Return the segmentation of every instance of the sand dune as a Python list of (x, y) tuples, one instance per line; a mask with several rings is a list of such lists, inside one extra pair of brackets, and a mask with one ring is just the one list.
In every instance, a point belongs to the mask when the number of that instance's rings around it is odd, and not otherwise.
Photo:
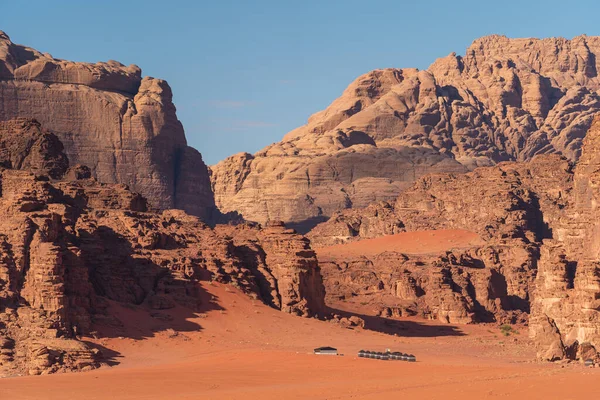
[(435, 253), (457, 248), (467, 248), (484, 244), (483, 240), (475, 233), (470, 231), (457, 229), (458, 230), (435, 230), (406, 232), (398, 234), (369, 239), (365, 239), (347, 244), (343, 244), (319, 248), (316, 249), (320, 256), (326, 256), (338, 258), (348, 256), (371, 256), (387, 251), (391, 251), (409, 254), (418, 254)]

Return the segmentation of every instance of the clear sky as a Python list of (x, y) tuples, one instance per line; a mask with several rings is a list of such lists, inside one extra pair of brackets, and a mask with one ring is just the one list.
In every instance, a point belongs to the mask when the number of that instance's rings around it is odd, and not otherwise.
[(0, 0), (0, 30), (6, 31), (14, 42), (30, 46), (59, 58), (93, 62), (114, 59), (126, 64), (135, 63), (142, 68), (143, 74), (166, 79), (172, 86), (179, 117), (184, 125), (189, 144), (201, 151), (207, 163), (212, 164), (239, 151), (254, 152), (280, 139), (286, 132), (305, 123), (309, 115), (327, 106), (356, 77), (373, 69), (389, 67), (416, 67), (424, 69), (433, 61), (454, 51), (461, 55), (475, 38), (496, 32), (511, 37), (573, 37), (581, 34), (600, 35), (599, 0), (546, 1), (432, 0), (426, 1), (356, 0), (266, 0), (164, 1), (110, 0), (94, 1), (34, 0), (20, 1)]

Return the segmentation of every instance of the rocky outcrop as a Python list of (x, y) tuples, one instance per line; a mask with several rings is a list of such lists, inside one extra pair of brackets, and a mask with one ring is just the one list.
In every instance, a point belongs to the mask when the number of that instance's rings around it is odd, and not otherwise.
[(95, 178), (104, 183), (123, 183), (145, 196), (155, 209), (179, 208), (208, 221), (216, 214), (207, 169), (199, 153), (187, 146), (183, 128), (177, 117), (170, 87), (165, 81), (148, 77), (142, 78), (140, 69), (134, 65), (127, 67), (114, 61), (92, 64), (59, 60), (30, 48), (13, 44), (7, 35), (0, 31), (0, 122), (16, 118), (34, 118), (59, 138), (71, 163), (87, 165)]
[(538, 357), (545, 360), (572, 359), (599, 359), (600, 339), (600, 255), (597, 207), (600, 142), (600, 118), (596, 118), (584, 140), (582, 153), (576, 166), (557, 155), (542, 155), (524, 163), (501, 163), (493, 167), (482, 167), (463, 175), (442, 174), (423, 177), (398, 197), (395, 203), (378, 203), (361, 210), (348, 210), (336, 213), (331, 219), (312, 230), (309, 236), (317, 248), (408, 231), (448, 229), (466, 229), (478, 233), (486, 245), (443, 255), (407, 255), (390, 252), (368, 257), (327, 258), (327, 252), (318, 251), (326, 288), (330, 299), (365, 298), (382, 309), (385, 314), (417, 314), (461, 323), (489, 318), (501, 322), (526, 321), (529, 314), (530, 335), (538, 348)]
[[(327, 303), (353, 309), (361, 309), (368, 305), (369, 309), (384, 317), (418, 316), (447, 323), (461, 324), (477, 322), (522, 323), (527, 321), (530, 309), (529, 296), (533, 285), (537, 255), (535, 246), (518, 241), (509, 241), (502, 243), (486, 242), (482, 244), (448, 249), (443, 251), (403, 252), (392, 250), (386, 250), (373, 254), (359, 255), (343, 250), (332, 252), (327, 248), (318, 248), (317, 252), (327, 294)], [(444, 240), (446, 231), (438, 231), (440, 240)], [(345, 244), (341, 249), (352, 247)]]
[[(319, 252), (319, 259), (329, 300), (350, 299), (358, 294), (363, 302), (368, 302), (387, 315), (420, 315), (446, 322), (463, 323), (483, 321), (522, 322), (527, 320), (542, 240), (551, 237), (549, 222), (559, 219), (572, 186), (573, 171), (569, 162), (557, 155), (536, 156), (530, 163), (503, 163), (493, 167), (482, 167), (466, 174), (441, 174), (425, 176), (400, 195), (394, 204), (378, 203), (361, 210), (348, 210), (336, 213), (328, 222), (319, 225), (308, 234), (314, 246), (323, 247), (404, 232), (436, 230), (461, 229), (477, 233), (485, 243), (468, 249), (422, 255), (387, 251), (375, 256), (358, 256), (328, 257), (326, 252)], [(366, 285), (358, 276), (370, 276), (371, 283)]]
[(533, 305), (530, 335), (537, 343), (539, 357), (548, 360), (564, 358), (592, 359), (600, 360), (600, 254), (597, 204), (600, 195), (598, 191), (600, 159), (600, 119), (596, 118), (584, 141), (583, 152), (575, 170), (574, 179), (574, 191), (570, 207), (566, 208), (561, 218), (553, 224), (554, 238), (544, 243), (538, 270), (537, 283)]
[[(233, 228), (228, 225), (218, 225), (214, 228), (219, 234), (233, 238), (233, 243), (240, 253), (240, 258), (244, 266), (253, 270), (253, 274), (257, 279), (258, 291), (266, 302), (276, 308), (291, 313), (305, 316), (317, 314), (321, 316), (325, 316), (324, 301), (324, 289), (315, 252), (311, 248), (308, 239), (285, 226), (282, 222), (270, 222), (264, 229), (249, 228), (245, 225), (240, 225)], [(244, 253), (244, 249), (255, 247), (257, 243), (259, 247), (254, 253), (248, 254)], [(262, 255), (257, 260), (256, 254)]]
[[(58, 174), (52, 178), (42, 173), (56, 171), (57, 160), (66, 160), (56, 137), (40, 128), (38, 122), (18, 120), (2, 125), (0, 141), (8, 151), (0, 154), (13, 168), (22, 167), (30, 170), (1, 168), (0, 173), (0, 214), (3, 223), (0, 238), (0, 375), (35, 374), (95, 368), (103, 362), (102, 353), (79, 339), (113, 316), (107, 315), (110, 301), (156, 310), (171, 308), (178, 304), (194, 311), (204, 306), (199, 280), (213, 280), (231, 284), (278, 309), (303, 316), (323, 315), (324, 310), (322, 281), (314, 252), (310, 249), (308, 240), (283, 226), (275, 225), (263, 229), (250, 225), (210, 227), (196, 217), (179, 210), (148, 212), (146, 200), (123, 185), (100, 183), (89, 176), (89, 171), (81, 165), (62, 170), (68, 180)], [(19, 138), (23, 141), (11, 146), (9, 138)]]
[(580, 156), (582, 141), (595, 113), (600, 110), (600, 81), (597, 75), (596, 56), (600, 51), (600, 38), (583, 36), (572, 39), (511, 39), (501, 36), (490, 36), (475, 40), (462, 57), (452, 54), (435, 62), (425, 71), (410, 69), (389, 69), (373, 71), (358, 78), (327, 109), (312, 116), (306, 125), (287, 134), (281, 142), (271, 145), (255, 154), (237, 154), (212, 167), (212, 184), (217, 205), (224, 211), (238, 211), (248, 220), (264, 222), (270, 219), (281, 219), (307, 230), (341, 209), (363, 207), (373, 202), (394, 200), (399, 193), (424, 174), (442, 172), (460, 172), (509, 160), (526, 161), (541, 153), (559, 153), (573, 162)]
[(441, 229), (465, 229), (477, 233), (486, 241), (520, 240), (526, 243), (536, 243), (550, 236), (549, 220), (555, 220), (566, 205), (573, 186), (573, 176), (572, 165), (559, 155), (541, 155), (526, 163), (505, 162), (493, 167), (481, 167), (467, 174), (431, 174), (420, 179), (398, 196), (394, 203), (382, 202), (373, 204), (363, 209), (347, 210), (335, 213), (327, 222), (319, 225), (308, 234), (313, 244), (320, 247), (407, 231)]
[(5, 168), (24, 169), (54, 178), (59, 178), (63, 176), (69, 166), (68, 160), (63, 152), (64, 148), (59, 139), (52, 133), (44, 132), (37, 121), (25, 119), (0, 121), (0, 165)]

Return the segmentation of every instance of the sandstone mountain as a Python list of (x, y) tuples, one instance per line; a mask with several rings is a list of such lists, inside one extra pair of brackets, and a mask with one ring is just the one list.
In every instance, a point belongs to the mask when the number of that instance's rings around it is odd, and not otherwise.
[(600, 260), (597, 207), (598, 201), (597, 184), (600, 161), (600, 117), (596, 117), (583, 142), (582, 153), (576, 166), (560, 155), (540, 155), (525, 163), (508, 162), (489, 167), (480, 167), (467, 174), (434, 174), (419, 179), (392, 203), (380, 202), (364, 209), (339, 211), (327, 222), (319, 225), (309, 233), (314, 246), (323, 247), (407, 231), (450, 229), (465, 229), (477, 233), (485, 244), (438, 254), (414, 255), (390, 251), (375, 255), (333, 257), (326, 251), (318, 250), (328, 299), (345, 300), (352, 296), (363, 301), (377, 300), (383, 314), (420, 314), (445, 321), (462, 323), (489, 320), (503, 322), (529, 321), (530, 333), (536, 344), (540, 359), (553, 360), (564, 358), (600, 358)]
[(453, 323), (492, 322), (527, 322), (542, 241), (552, 234), (545, 221), (558, 218), (566, 203), (565, 197), (572, 185), (573, 172), (569, 163), (557, 155), (541, 155), (526, 163), (504, 163), (491, 167), (481, 167), (468, 174), (436, 174), (419, 178), (412, 187), (404, 191), (393, 204), (382, 202), (364, 208), (336, 213), (328, 222), (319, 225), (308, 234), (316, 248), (404, 232), (455, 229), (464, 229), (475, 233), (483, 240), (483, 244), (436, 253), (422, 254), (405, 254), (388, 250), (372, 256), (357, 255), (332, 257), (326, 252), (318, 251), (328, 299), (352, 299), (351, 293), (362, 302), (374, 300), (381, 313), (396, 315), (420, 315)]
[(282, 140), (252, 155), (245, 153), (234, 155), (211, 168), (211, 178), (217, 206), (224, 212), (238, 211), (248, 220), (262, 223), (270, 219), (285, 220), (306, 231), (341, 209), (366, 206), (378, 200), (394, 200), (400, 192), (422, 175), (439, 172), (465, 172), (479, 166), (489, 166), (504, 161), (528, 161), (537, 154), (558, 153), (575, 162), (580, 155), (582, 142), (593, 116), (600, 108), (597, 56), (600, 52), (600, 37), (579, 36), (573, 39), (511, 39), (501, 36), (489, 36), (476, 40), (467, 50), (464, 56), (453, 54), (435, 61), (427, 70), (405, 69), (387, 69), (373, 71), (358, 78), (327, 109), (312, 116), (306, 125), (290, 132)]
[(215, 214), (214, 201), (206, 166), (197, 150), (187, 146), (183, 128), (177, 117), (170, 86), (163, 80), (142, 76), (140, 68), (134, 65), (127, 67), (114, 61), (91, 64), (59, 60), (30, 48), (13, 44), (5, 33), (0, 31), (0, 122), (20, 117), (35, 119), (56, 134), (64, 146), (66, 155), (72, 163), (87, 165), (95, 178), (104, 183), (123, 183), (147, 197), (152, 207), (161, 209), (178, 208), (208, 220)]
[(197, 283), (201, 280), (213, 280), (231, 284), (277, 309), (303, 316), (324, 315), (323, 287), (315, 253), (310, 248), (308, 240), (280, 224), (272, 223), (264, 229), (248, 224), (210, 228), (198, 218), (179, 210), (149, 212), (145, 198), (129, 190), (125, 185), (101, 183), (90, 177), (90, 170), (80, 165), (70, 166), (57, 135), (43, 129), (37, 121), (18, 119), (0, 123), (0, 214), (2, 221), (0, 233), (0, 376), (91, 369), (103, 363), (102, 351), (78, 338), (108, 324), (118, 330), (121, 322), (109, 311), (112, 304), (141, 307), (160, 321), (160, 311), (178, 306), (195, 312), (212, 306)]

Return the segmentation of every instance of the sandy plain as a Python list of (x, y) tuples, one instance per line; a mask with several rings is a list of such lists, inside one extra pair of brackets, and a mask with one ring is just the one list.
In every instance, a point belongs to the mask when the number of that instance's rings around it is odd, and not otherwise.
[[(27, 399), (132, 399), (348, 399), (568, 399), (597, 398), (600, 391), (600, 368), (587, 368), (577, 363), (541, 363), (534, 361), (535, 351), (527, 336), (527, 327), (516, 327), (517, 332), (505, 337), (494, 324), (453, 326), (414, 318), (390, 320), (372, 315), (367, 320), (366, 329), (346, 329), (333, 322), (296, 317), (272, 309), (227, 285), (203, 282), (206, 308), (197, 314), (180, 307), (158, 313), (139, 307), (126, 307), (113, 302), (112, 313), (121, 323), (107, 323), (99, 327), (97, 336), (85, 338), (100, 348), (110, 365), (88, 372), (0, 379), (0, 399), (22, 400)], [(416, 237), (405, 234), (345, 246), (344, 251), (378, 251), (377, 246), (400, 248), (407, 252), (424, 252), (477, 243), (478, 238), (464, 232), (423, 232)], [(417, 363), (357, 358), (359, 349), (383, 351), (387, 348), (416, 355)], [(319, 356), (311, 353), (317, 346), (335, 346), (342, 356)]]

